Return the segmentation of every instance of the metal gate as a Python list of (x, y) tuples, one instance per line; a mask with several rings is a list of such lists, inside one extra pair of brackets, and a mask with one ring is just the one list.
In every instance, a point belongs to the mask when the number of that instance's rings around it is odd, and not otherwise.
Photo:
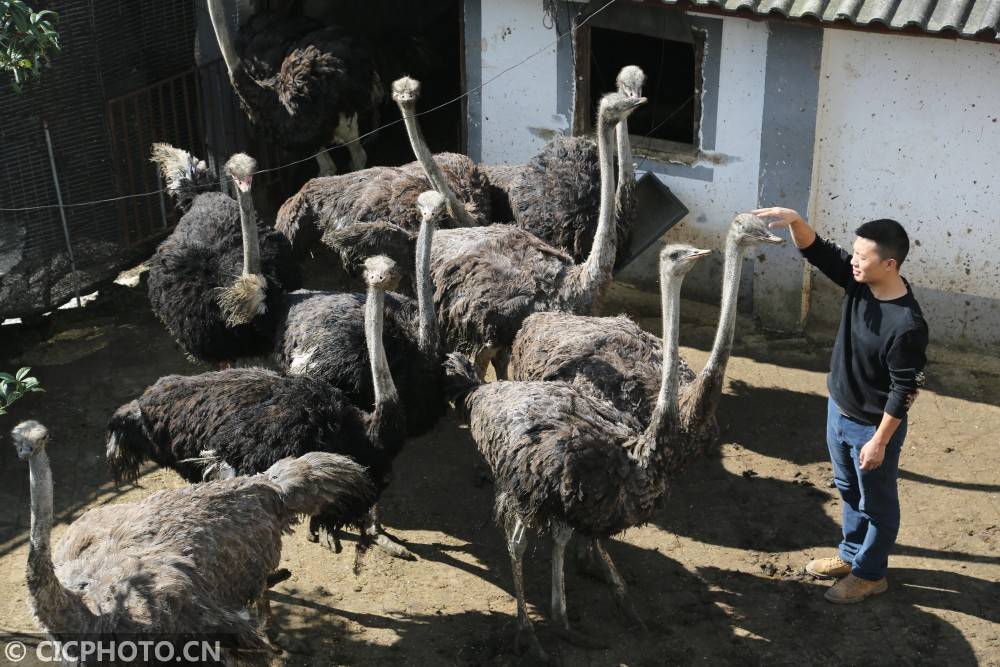
[[(149, 159), (151, 145), (156, 142), (166, 142), (200, 156), (205, 156), (205, 149), (201, 95), (197, 68), (181, 73), (107, 102), (107, 113), (112, 152), (114, 177), (117, 191), (124, 194), (137, 194), (161, 190), (164, 185), (155, 166)], [(155, 195), (134, 197), (117, 202), (118, 216), (124, 245), (130, 248), (145, 244), (162, 236), (176, 224), (178, 215), (172, 201), (162, 192)]]

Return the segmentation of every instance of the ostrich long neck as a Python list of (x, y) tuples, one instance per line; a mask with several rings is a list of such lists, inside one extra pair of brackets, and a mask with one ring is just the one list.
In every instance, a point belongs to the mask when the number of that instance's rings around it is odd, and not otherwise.
[(66, 590), (56, 576), (51, 557), (50, 539), (53, 513), (52, 502), (52, 479), (48, 456), (44, 450), (37, 453), (29, 460), (31, 521), (30, 540), (27, 569), (27, 582), (35, 613), (45, 627), (54, 630), (70, 630), (80, 627), (90, 613), (76, 595)]
[(722, 292), (719, 321), (713, 346), (705, 366), (692, 386), (694, 393), (691, 397), (691, 408), (685, 410), (687, 420), (691, 423), (695, 422), (704, 423), (715, 411), (717, 402), (721, 394), (725, 372), (731, 352), (736, 323), (740, 273), (746, 252), (740, 245), (734, 235), (727, 238), (724, 262)]
[(432, 355), (438, 353), (438, 341), (430, 273), (430, 266), (433, 232), (433, 225), (425, 218), (421, 223), (416, 246), (416, 265), (418, 316), (418, 344), (420, 351), (427, 355)]
[(581, 267), (580, 288), (582, 292), (590, 297), (592, 311), (597, 309), (602, 293), (610, 282), (616, 253), (617, 237), (614, 227), (615, 204), (614, 169), (612, 149), (612, 134), (615, 128), (602, 113), (598, 119), (598, 131), (597, 142), (601, 184), (600, 189), (600, 205), (598, 223), (590, 254)]
[(234, 47), (227, 22), (227, 16), (221, 0), (207, 0), (208, 8), (210, 17), (217, 40), (230, 77), (231, 79), (240, 65), (240, 58)]
[(633, 187), (635, 178), (635, 172), (629, 135), (628, 120), (624, 119), (616, 125), (616, 137), (618, 161), (618, 172), (619, 180), (616, 191), (616, 207), (617, 215), (624, 215), (624, 193), (627, 188)]
[(416, 118), (415, 110), (412, 102), (399, 104), (407, 133), (412, 148), (417, 159), (434, 189), (446, 198), (449, 211), (452, 217), (460, 226), (467, 227), (475, 226), (475, 222), (463, 204), (459, 202), (449, 183), (428, 147)]
[(365, 334), (372, 374), (376, 410), (388, 404), (395, 404), (398, 400), (398, 394), (391, 375), (383, 344), (384, 304), (385, 291), (380, 288), (369, 286), (365, 306)]
[(644, 451), (640, 453), (640, 464), (647, 467), (656, 455), (662, 458), (670, 453), (664, 450), (663, 443), (671, 434), (676, 432), (679, 422), (678, 390), (679, 364), (678, 338), (679, 332), (679, 311), (680, 293), (682, 280), (672, 275), (666, 262), (662, 262), (661, 269), (662, 353), (661, 386), (650, 422), (644, 434)]
[(240, 213), (244, 261), (243, 268), (243, 275), (261, 274), (261, 262), (260, 257), (258, 231), (254, 206), (251, 193), (237, 190)]

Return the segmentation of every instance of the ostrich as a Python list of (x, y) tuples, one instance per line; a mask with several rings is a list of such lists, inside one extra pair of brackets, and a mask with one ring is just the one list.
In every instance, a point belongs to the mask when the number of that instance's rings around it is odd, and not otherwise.
[[(384, 488), (393, 458), (399, 453), (405, 439), (405, 418), (387, 362), (382, 342), (384, 292), (399, 281), (394, 264), (386, 257), (372, 257), (365, 264), (369, 288), (364, 310), (365, 334), (374, 390), (374, 408), (368, 413), (358, 408), (339, 390), (324, 381), (304, 375), (285, 375), (259, 368), (235, 368), (189, 376), (167, 375), (145, 390), (140, 397), (118, 408), (108, 424), (107, 461), (117, 480), (137, 479), (141, 462), (149, 459), (174, 469), (186, 480), (194, 483), (213, 470), (245, 475), (261, 472), (284, 456), (298, 456), (310, 451), (324, 451), (347, 455), (366, 467), (379, 492)], [(325, 512), (315, 513), (309, 529), (313, 539), (322, 527), (336, 547), (340, 524)], [(377, 545), (395, 555), (400, 547), (385, 534), (373, 512), (366, 529)]]
[[(546, 144), (538, 154), (525, 165), (511, 165), (481, 166), (489, 181), (496, 220), (512, 219), (515, 223), (553, 246), (563, 249), (577, 261), (583, 261), (592, 246), (598, 222), (600, 179), (598, 154), (594, 142), (584, 137), (557, 137)], [(616, 195), (616, 220), (617, 246), (620, 250), (628, 247), (636, 212), (635, 191), (636, 183), (627, 120), (623, 119), (615, 128), (618, 160), (618, 179)], [(630, 65), (622, 69), (617, 78), (618, 93), (639, 98), (646, 76), (638, 66)], [(619, 253), (616, 269), (626, 255)], [(510, 218), (500, 217), (501, 210)]]
[[(616, 247), (614, 228), (614, 169), (611, 150), (614, 127), (646, 100), (610, 92), (601, 99), (598, 116), (598, 149), (601, 160), (601, 198), (598, 227), (590, 254), (585, 262), (576, 265), (569, 256), (522, 229), (509, 225), (441, 230), (435, 237), (431, 266), (437, 314), (447, 339), (447, 348), (475, 357), (476, 369), (482, 374), (490, 361), (499, 354), (506, 354), (523, 320), (533, 312), (549, 310), (577, 313), (591, 313), (596, 310), (611, 279)], [(497, 368), (501, 378), (506, 368)]]
[(49, 431), (35, 420), (18, 424), (11, 432), (18, 456), (29, 464), (31, 523), (26, 579), (35, 622), (56, 640), (97, 640), (103, 637), (161, 640), (164, 634), (220, 634), (231, 638), (235, 644), (226, 647), (226, 664), (267, 664), (272, 649), (245, 608), (254, 603), (264, 622), (268, 614), (267, 581), (280, 560), (282, 534), (290, 531), (300, 514), (313, 514), (320, 509), (346, 522), (355, 508), (370, 503), (373, 491), (363, 467), (343, 456), (319, 452), (281, 460), (259, 475), (160, 491), (141, 501), (94, 508), (76, 520), (52, 550), (51, 543), (53, 485), (47, 450)]
[(471, 434), (494, 475), (496, 518), (505, 531), (511, 559), (518, 611), (518, 648), (526, 641), (538, 658), (547, 659), (534, 633), (525, 605), (522, 563), (529, 528), (548, 532), (553, 540), (552, 571), (552, 613), (560, 632), (575, 642), (583, 639), (570, 630), (566, 609), (563, 570), (564, 549), (574, 531), (596, 540), (599, 553), (612, 581), (619, 606), (637, 621), (626, 599), (626, 585), (599, 540), (648, 521), (667, 488), (668, 480), (688, 458), (687, 440), (681, 428), (677, 396), (678, 355), (677, 344), (680, 282), (697, 260), (709, 253), (686, 246), (667, 246), (661, 253), (661, 279), (665, 285), (663, 310), (664, 331), (661, 382), (653, 417), (645, 428), (635, 417), (567, 382), (494, 382), (483, 385), (468, 360), (455, 352), (447, 360), (449, 390), (458, 408), (469, 420)]
[[(526, 319), (515, 339), (510, 362), (511, 377), (516, 380), (561, 380), (577, 384), (595, 396), (612, 402), (618, 410), (631, 413), (644, 424), (648, 424), (657, 395), (662, 362), (660, 341), (626, 317), (609, 318), (589, 317), (552, 312), (535, 314)], [(705, 426), (709, 442), (717, 430), (714, 413), (734, 335), (740, 271), (744, 259), (758, 243), (782, 243), (781, 239), (769, 232), (766, 224), (748, 213), (734, 217), (726, 240), (720, 317), (714, 344), (709, 359), (701, 373), (696, 376), (681, 358), (681, 404), (688, 428), (696, 430), (695, 422)]]
[[(400, 167), (374, 167), (342, 176), (312, 179), (282, 205), (277, 217), (276, 228), (288, 238), (297, 254), (303, 255), (320, 240), (343, 254), (344, 240), (337, 233), (359, 223), (368, 223), (376, 233), (391, 236), (393, 244), (412, 244), (412, 235), (419, 229), (420, 221), (416, 200), (423, 191), (433, 188), (446, 195), (452, 217), (459, 225), (472, 226), (490, 224), (489, 196), (485, 180), (478, 168), (467, 156), (450, 153), (430, 155), (415, 119), (415, 105), (420, 93), (419, 83), (404, 77), (392, 84), (393, 97), (402, 111), (405, 126), (419, 158), (425, 162), (413, 162)], [(411, 235), (409, 239), (398, 235), (400, 229)], [(397, 264), (406, 258), (394, 255)]]
[(190, 206), (170, 236), (162, 242), (150, 261), (148, 291), (152, 309), (184, 351), (193, 358), (210, 363), (227, 364), (236, 359), (268, 354), (273, 346), (273, 333), (285, 290), (298, 289), (301, 278), (287, 241), (273, 230), (258, 228), (250, 187), (257, 162), (245, 154), (234, 154), (224, 168), (236, 185), (238, 202), (219, 192), (209, 192), (191, 196), (198, 184), (186, 167), (197, 160), (184, 151), (159, 143), (152, 152), (170, 189), (178, 194), (178, 202), (190, 202)]
[[(300, 151), (312, 151), (331, 142), (347, 146), (353, 170), (364, 169), (367, 158), (359, 139), (359, 116), (369, 118), (381, 102), (382, 88), (370, 55), (362, 43), (348, 31), (334, 26), (324, 27), (308, 18), (289, 18), (276, 13), (255, 16), (241, 32), (238, 45), (232, 41), (222, 0), (208, 0), (209, 15), (234, 90), (251, 123), (264, 134), (283, 147)], [(327, 151), (317, 154), (321, 175), (336, 173), (336, 166)]]
[[(632, 231), (637, 218), (638, 210), (636, 195), (637, 185), (627, 119), (619, 123), (616, 129), (616, 137), (618, 161), (618, 180), (616, 198), (616, 218), (619, 248), (627, 248), (630, 243)], [(638, 66), (626, 66), (619, 73), (616, 79), (617, 88), (620, 93), (635, 97), (641, 97), (646, 78), (643, 71)], [(621, 268), (626, 255), (621, 252), (617, 255), (615, 269)]]
[[(384, 337), (388, 363), (399, 390), (409, 436), (417, 436), (428, 432), (443, 414), (447, 406), (442, 394), (442, 350), (438, 340), (430, 279), (430, 256), (434, 227), (445, 217), (446, 205), (444, 197), (435, 191), (426, 191), (417, 200), (422, 219), (416, 250), (416, 301), (397, 294), (387, 294), (385, 298), (386, 326)], [(341, 390), (355, 404), (367, 409), (374, 401), (374, 389), (368, 363), (363, 324), (366, 301), (364, 294), (315, 292), (303, 290), (289, 295), (289, 309), (277, 341), (276, 360), (279, 367), (287, 372), (307, 375), (327, 382)]]

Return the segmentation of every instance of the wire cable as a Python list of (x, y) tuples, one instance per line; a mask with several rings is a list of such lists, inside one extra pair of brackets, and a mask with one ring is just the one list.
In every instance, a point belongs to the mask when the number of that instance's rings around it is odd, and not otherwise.
[[(567, 36), (575, 34), (576, 30), (615, 3), (618, 0), (609, 0), (607, 2), (575, 26), (557, 36), (554, 40), (515, 63), (509, 66), (479, 85), (455, 97), (432, 108), (416, 113), (417, 117), (432, 113), (462, 100), (471, 95), (482, 91), (485, 87), (511, 71), (515, 70), (539, 55), (555, 46)], [(323, 149), (310, 156), (277, 166), (258, 170), (254, 174), (263, 174), (277, 171), (309, 161), (331, 150), (352, 144), (403, 122), (401, 118), (378, 127), (347, 142)], [(167, 187), (153, 191), (123, 195), (84, 202), (64, 204), (62, 208), (72, 208), (120, 201), (135, 198), (156, 195), (167, 191)], [(0, 212), (16, 213), (60, 208), (59, 204), (48, 204), (35, 206), (12, 208), (0, 208)]]

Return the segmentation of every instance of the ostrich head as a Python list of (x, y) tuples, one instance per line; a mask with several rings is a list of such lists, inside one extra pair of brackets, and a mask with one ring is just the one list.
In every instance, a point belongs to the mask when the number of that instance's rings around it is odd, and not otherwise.
[(695, 248), (684, 244), (671, 244), (666, 246), (661, 250), (660, 257), (661, 262), (673, 277), (680, 278), (687, 274), (701, 258), (711, 254), (711, 250)]
[(392, 82), (392, 98), (397, 104), (404, 105), (413, 105), (420, 96), (421, 85), (418, 80), (408, 77), (403, 77)]
[(34, 420), (27, 420), (17, 425), (11, 432), (16, 451), (20, 460), (26, 461), (44, 450), (49, 440), (49, 433), (45, 426)]
[(447, 202), (445, 197), (435, 190), (430, 190), (422, 193), (418, 196), (417, 205), (421, 213), (422, 219), (425, 220), (430, 224), (436, 224), (447, 214)]
[(731, 241), (735, 241), (738, 245), (747, 246), (755, 245), (759, 243), (778, 244), (785, 243), (782, 238), (771, 233), (766, 223), (755, 215), (744, 213), (736, 216), (732, 222), (728, 238)]
[(622, 68), (617, 77), (616, 81), (618, 92), (631, 97), (641, 97), (643, 85), (645, 84), (646, 76), (642, 69), (634, 65), (629, 65)]
[(384, 255), (379, 255), (367, 258), (364, 263), (364, 277), (368, 286), (374, 288), (389, 291), (395, 289), (398, 285), (401, 276), (395, 261)]
[(255, 159), (244, 153), (236, 153), (226, 162), (225, 167), (226, 172), (233, 180), (239, 190), (244, 193), (249, 192), (252, 184), (253, 176), (257, 169), (257, 163)]
[(647, 98), (643, 97), (634, 97), (613, 92), (604, 95), (601, 99), (599, 107), (599, 119), (603, 118), (608, 124), (616, 124), (625, 119), (640, 106), (647, 102)]

